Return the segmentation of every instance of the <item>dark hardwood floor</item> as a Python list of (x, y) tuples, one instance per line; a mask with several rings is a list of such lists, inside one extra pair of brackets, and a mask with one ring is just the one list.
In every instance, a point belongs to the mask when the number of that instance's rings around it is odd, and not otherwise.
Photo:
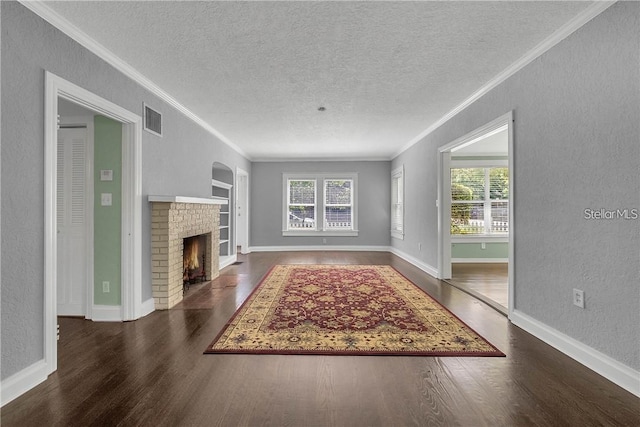
[(491, 305), (506, 316), (508, 312), (508, 264), (504, 263), (452, 263), (452, 278), (445, 281), (474, 296)]
[[(2, 426), (441, 426), (640, 426), (640, 399), (627, 392), (508, 322), (503, 315), (458, 289), (437, 280), (389, 253), (365, 252), (269, 252), (239, 257), (243, 264), (226, 267), (216, 281), (191, 287), (185, 301), (173, 310), (155, 312), (132, 323), (99, 323), (71, 318), (60, 318), (59, 368), (48, 380), (2, 408)], [(202, 353), (272, 265), (289, 263), (390, 264), (435, 298), (505, 353), (508, 357), (441, 357), (244, 355), (206, 355)]]

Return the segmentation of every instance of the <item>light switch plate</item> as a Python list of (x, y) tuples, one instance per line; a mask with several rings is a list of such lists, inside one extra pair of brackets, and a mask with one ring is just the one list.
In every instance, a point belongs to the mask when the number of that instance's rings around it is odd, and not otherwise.
[(113, 181), (113, 170), (100, 170), (100, 180), (103, 181)]

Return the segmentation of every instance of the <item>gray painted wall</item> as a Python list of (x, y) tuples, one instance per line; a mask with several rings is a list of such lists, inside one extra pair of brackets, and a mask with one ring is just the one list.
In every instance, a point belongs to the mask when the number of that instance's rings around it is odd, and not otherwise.
[[(373, 162), (254, 162), (252, 166), (250, 205), (251, 207), (250, 246), (323, 246), (323, 238), (326, 238), (326, 246), (390, 246), (390, 184), (391, 176), (390, 161)], [(358, 237), (282, 236), (283, 194), (283, 173), (298, 173), (300, 172), (318, 173), (329, 172), (343, 173), (358, 172), (358, 223), (359, 233)]]
[(16, 2), (1, 2), (2, 34), (2, 119), (1, 176), (2, 210), (1, 215), (2, 241), (1, 245), (2, 293), (1, 313), (2, 379), (6, 378), (43, 358), (43, 320), (44, 174), (43, 124), (44, 120), (44, 71), (47, 70), (140, 115), (143, 101), (163, 113), (163, 138), (143, 132), (143, 215), (142, 219), (143, 301), (151, 297), (150, 236), (150, 208), (146, 200), (148, 194), (177, 195), (207, 197), (211, 196), (211, 170), (214, 160), (251, 172), (251, 163), (196, 124), (54, 28)]
[[(165, 137), (143, 134), (143, 194), (179, 194), (206, 197), (210, 194), (211, 165), (215, 160), (251, 172), (252, 246), (292, 245), (290, 240), (281, 236), (281, 172), (317, 169), (360, 172), (360, 236), (355, 240), (329, 240), (328, 244), (388, 245), (390, 241), (396, 248), (434, 267), (437, 260), (436, 149), (510, 110), (515, 110), (515, 163), (516, 309), (636, 369), (640, 369), (640, 350), (637, 344), (640, 333), (640, 233), (639, 221), (584, 221), (584, 208), (640, 207), (639, 177), (640, 163), (640, 70), (640, 3), (624, 2), (616, 4), (393, 161), (340, 163), (332, 170), (320, 163), (257, 163), (253, 165), (186, 118), (18, 4), (1, 1), (2, 55), (1, 187), (2, 273), (1, 334), (3, 379), (43, 358), (43, 139), (44, 69), (52, 72), (140, 115), (143, 100), (164, 114)], [(403, 162), (405, 166), (406, 207), (404, 240), (389, 239), (389, 172)], [(143, 203), (143, 299), (150, 297), (149, 207)], [(587, 309), (581, 310), (570, 305), (571, 288), (584, 289)], [(319, 244), (316, 238), (300, 240), (297, 245)], [(22, 265), (24, 259), (31, 260), (27, 268)]]
[[(636, 370), (640, 369), (640, 220), (584, 220), (584, 209), (640, 208), (640, 3), (620, 1), (392, 161), (394, 168), (404, 162), (407, 185), (405, 241), (393, 240), (393, 246), (434, 266), (437, 262), (436, 164), (437, 148), (460, 137), (509, 111), (514, 110), (514, 202), (515, 216), (515, 309), (603, 353)], [(585, 290), (586, 308), (580, 309), (572, 305), (572, 287)], [(418, 241), (423, 241), (423, 253), (416, 251)]]

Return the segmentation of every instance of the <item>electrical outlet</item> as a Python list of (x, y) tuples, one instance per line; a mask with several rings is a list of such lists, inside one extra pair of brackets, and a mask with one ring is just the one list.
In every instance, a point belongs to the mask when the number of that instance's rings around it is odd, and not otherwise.
[(422, 247), (421, 243), (418, 243), (418, 249), (420, 252)]
[(583, 308), (585, 307), (584, 302), (584, 292), (583, 290), (575, 289), (574, 287), (573, 292), (573, 304), (578, 307)]
[(110, 291), (110, 282), (108, 281), (103, 281), (102, 283), (102, 287), (103, 293), (109, 293)]
[(483, 242), (481, 244), (481, 249), (484, 250), (486, 249), (486, 244), (487, 243)]
[(327, 239), (325, 238), (323, 238), (322, 243), (325, 244), (327, 243)]
[(112, 206), (112, 193), (101, 193), (101, 206)]

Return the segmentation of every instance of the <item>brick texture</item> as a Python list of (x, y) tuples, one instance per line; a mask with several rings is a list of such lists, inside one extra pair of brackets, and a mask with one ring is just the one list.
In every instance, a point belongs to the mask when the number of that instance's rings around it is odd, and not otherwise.
[(183, 297), (183, 238), (206, 234), (206, 252), (207, 256), (206, 269), (207, 280), (211, 280), (217, 277), (219, 273), (219, 219), (220, 205), (189, 203), (178, 203), (152, 202), (151, 240), (152, 274), (152, 289), (156, 309), (169, 309), (181, 301)]

